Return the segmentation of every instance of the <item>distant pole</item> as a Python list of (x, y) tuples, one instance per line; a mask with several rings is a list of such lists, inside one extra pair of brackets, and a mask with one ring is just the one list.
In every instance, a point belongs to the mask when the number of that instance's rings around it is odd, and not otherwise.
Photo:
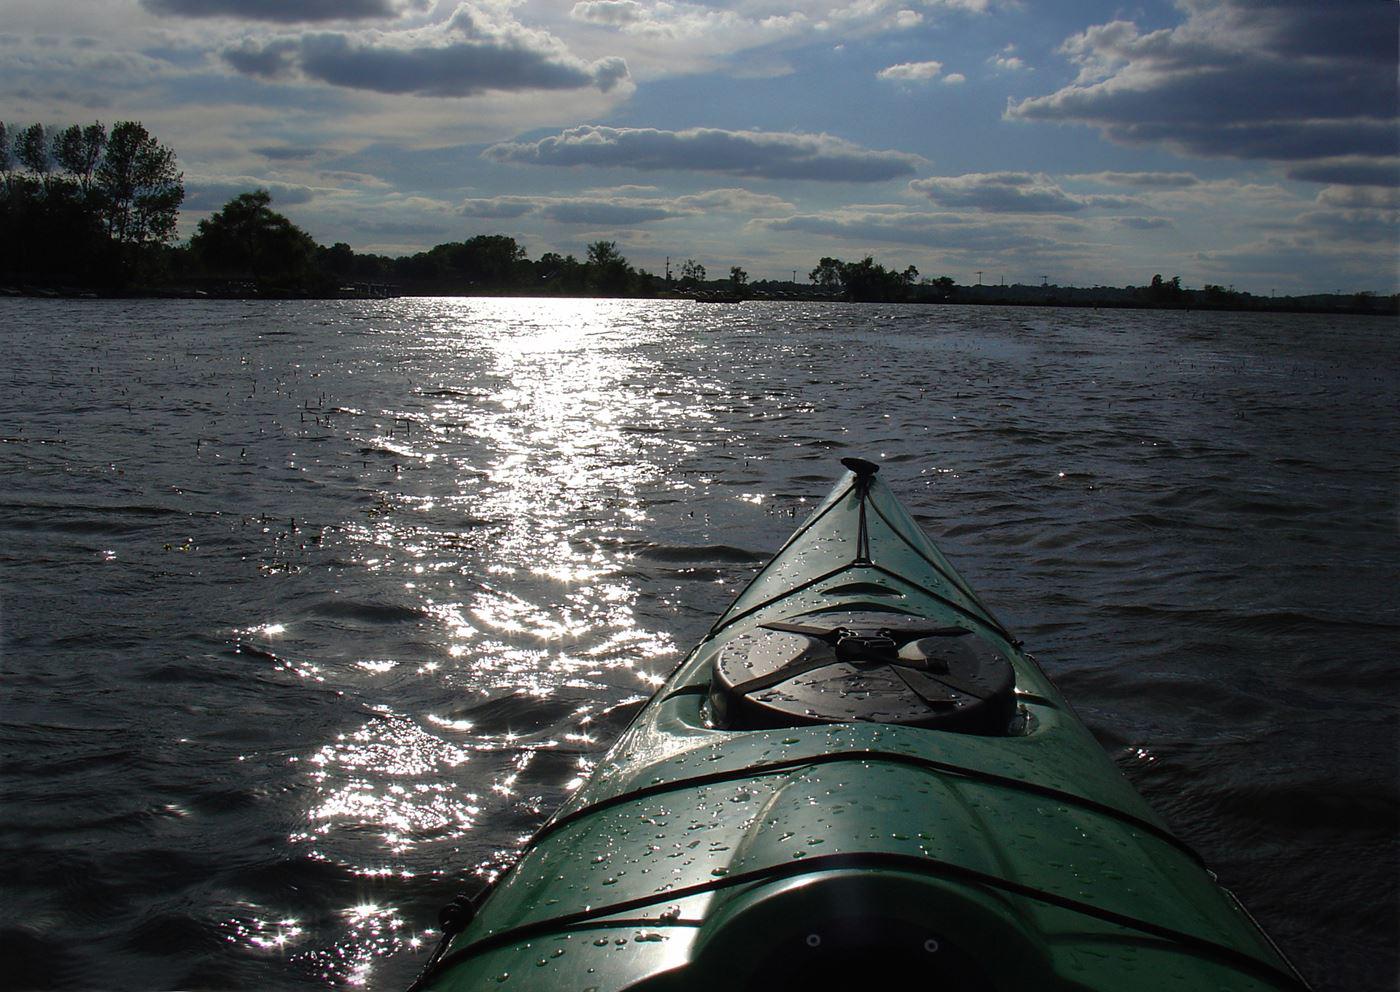
[(1048, 276), (1042, 274), (1042, 286), (1044, 287), (1048, 286)]
[(792, 270), (792, 282), (795, 284), (797, 281), (797, 270)]
[(982, 283), (983, 270), (977, 270), (976, 273), (978, 280), (977, 285), (980, 287)]
[(670, 260), (669, 256), (666, 256), (665, 263), (665, 279), (668, 284), (671, 280), (671, 275)]

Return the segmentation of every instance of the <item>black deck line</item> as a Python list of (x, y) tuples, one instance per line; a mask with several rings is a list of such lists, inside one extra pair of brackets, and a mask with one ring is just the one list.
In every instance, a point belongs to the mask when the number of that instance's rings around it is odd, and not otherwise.
[(998, 622), (988, 614), (983, 614), (970, 610), (941, 594), (878, 563), (872, 562), (863, 566), (889, 577), (910, 587), (946, 606), (968, 619), (990, 630), (1015, 649), (1020, 643)]
[(706, 636), (701, 645), (711, 640), (721, 632), (734, 624), (755, 614), (782, 600), (837, 576), (856, 567), (873, 567), (855, 562), (849, 562), (797, 585), (776, 596), (716, 624)]
[[(774, 554), (736, 596), (734, 602), (742, 598), (749, 588), (759, 581), (776, 562), (785, 550), (845, 500), (847, 496), (857, 488), (858, 482), (853, 481), (852, 485), (835, 498), (820, 512), (802, 524)], [(725, 620), (725, 614), (721, 615), (701, 642), (711, 639), (720, 629), (729, 624)]]
[(457, 961), (515, 943), (648, 906), (755, 883), (768, 882), (799, 876), (854, 869), (902, 871), (974, 884), (1026, 898), (1179, 945), (1201, 955), (1222, 962), (1239, 971), (1259, 976), (1301, 992), (1312, 992), (1302, 977), (1241, 950), (1183, 931), (1158, 925), (951, 863), (916, 856), (888, 853), (824, 855), (727, 876), (711, 881), (593, 909), (586, 909), (493, 933), (444, 954), (420, 980), (424, 982)]
[(966, 582), (959, 577), (946, 571), (920, 548), (898, 527), (885, 515), (878, 504), (872, 504), (876, 514), (885, 524), (902, 542), (939, 575), (981, 607), (990, 615), (990, 611)]
[(1120, 822), (1157, 838), (1178, 850), (1203, 869), (1207, 866), (1198, 853), (1169, 830), (1107, 804), (1039, 784), (910, 754), (872, 749), (838, 751), (753, 764), (741, 768), (711, 772), (646, 786), (580, 807), (557, 819), (546, 822), (531, 839), (530, 846), (583, 817), (634, 801), (646, 799), (676, 791), (782, 772), (796, 768), (848, 761), (876, 761), (913, 766), (1040, 796), (1053, 801), (1067, 803)]

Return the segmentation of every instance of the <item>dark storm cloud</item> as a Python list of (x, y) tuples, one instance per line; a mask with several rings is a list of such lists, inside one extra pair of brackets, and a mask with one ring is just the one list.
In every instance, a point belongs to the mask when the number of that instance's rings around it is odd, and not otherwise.
[(195, 18), (227, 18), (288, 23), (397, 17), (406, 5), (395, 0), (141, 0), (142, 6), (154, 13)]
[(489, 147), (483, 155), (497, 162), (560, 166), (617, 167), (654, 171), (684, 170), (761, 178), (856, 182), (877, 182), (911, 174), (922, 161), (918, 156), (892, 151), (873, 151), (829, 135), (742, 131), (700, 128), (681, 131), (583, 126), (532, 142), (510, 142)]
[(1290, 161), (1345, 155), (1391, 155), (1397, 151), (1397, 103), (1394, 70), (1395, 38), (1400, 22), (1400, 5), (1386, 0), (1222, 0), (1184, 0), (1189, 19), (1180, 27), (1141, 34), (1135, 24), (1123, 20), (1096, 26), (1068, 39), (1061, 49), (1082, 68), (1078, 80), (1054, 93), (1013, 103), (1006, 112), (1010, 118), (1095, 125), (1116, 142), (1139, 144), (1164, 144), (1195, 155)]

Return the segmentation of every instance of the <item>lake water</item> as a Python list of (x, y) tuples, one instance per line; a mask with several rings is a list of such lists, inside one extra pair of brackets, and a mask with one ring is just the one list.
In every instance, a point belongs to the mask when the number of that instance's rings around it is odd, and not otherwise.
[(499, 870), (606, 748), (651, 691), (837, 477), (842, 455), (868, 456), (985, 600), (1033, 651), (1136, 786), (1221, 875), (1321, 990), (1394, 988), (1397, 963), (1397, 756), (1400, 338), (1389, 320), (1204, 313), (632, 301), (402, 299), (336, 302), (0, 301), (0, 782), (3, 786), (0, 958), (10, 988), (402, 988), (425, 960), (439, 906), (472, 877)]

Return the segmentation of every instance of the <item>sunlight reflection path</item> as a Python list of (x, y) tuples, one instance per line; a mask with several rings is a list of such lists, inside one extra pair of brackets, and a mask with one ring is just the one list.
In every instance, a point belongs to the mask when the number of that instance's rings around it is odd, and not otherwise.
[[(359, 693), (374, 714), (306, 758), (313, 799), (292, 841), (358, 877), (429, 875), (472, 867), (489, 874), (510, 857), (475, 840), (472, 829), (481, 819), (518, 824), (523, 839), (566, 790), (576, 788), (609, 735), (595, 736), (595, 722), (624, 720), (677, 658), (670, 637), (638, 622), (631, 562), (647, 516), (646, 490), (664, 480), (666, 467), (688, 450), (679, 424), (705, 416), (674, 392), (657, 388), (656, 357), (669, 348), (676, 321), (648, 321), (647, 304), (572, 300), (409, 300), (398, 352), (407, 395), (386, 398), (379, 422), (394, 426), (353, 442), (394, 460), (394, 474), (338, 533), (364, 573), (399, 585), (395, 608), (416, 619), (412, 640), (353, 660)], [(431, 938), (431, 932), (411, 933), (390, 907), (344, 908), (341, 945), (305, 952), (305, 963), (326, 979), (355, 986), (369, 982), (373, 958)]]

